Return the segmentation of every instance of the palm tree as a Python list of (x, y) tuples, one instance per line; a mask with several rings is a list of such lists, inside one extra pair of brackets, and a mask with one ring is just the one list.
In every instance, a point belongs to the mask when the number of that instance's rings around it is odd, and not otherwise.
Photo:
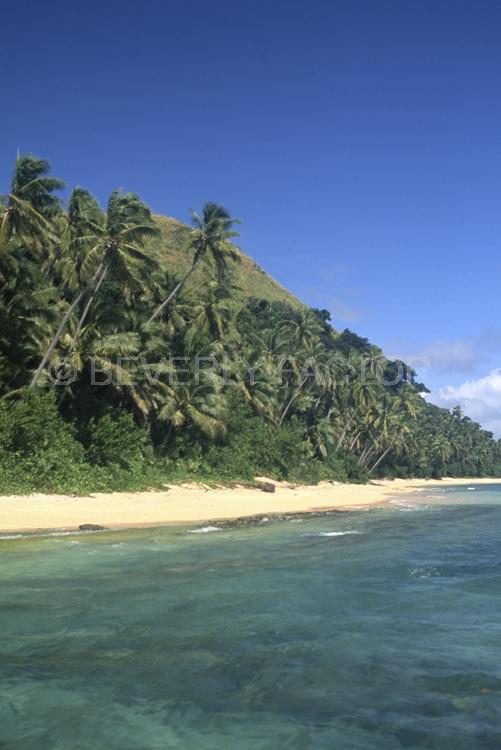
[(28, 249), (40, 251), (51, 235), (53, 227), (52, 222), (60, 210), (60, 200), (53, 194), (57, 190), (62, 189), (65, 185), (64, 181), (47, 175), (51, 167), (47, 161), (31, 155), (23, 155), (16, 160), (10, 192), (2, 197), (2, 205), (0, 229), (0, 252), (4, 252), (10, 242), (15, 242), (23, 245)]
[(240, 252), (230, 240), (239, 235), (231, 228), (239, 222), (231, 217), (229, 213), (224, 208), (213, 202), (206, 202), (203, 207), (202, 216), (195, 212), (191, 211), (193, 229), (190, 246), (194, 253), (191, 268), (177, 284), (167, 297), (157, 308), (146, 323), (150, 323), (155, 320), (176, 295), (203, 260), (208, 260), (216, 269), (219, 282), (221, 281), (227, 268), (229, 260), (238, 261), (242, 258)]
[(26, 374), (39, 359), (47, 334), (59, 304), (48, 261), (52, 259), (58, 232), (57, 222), (60, 214), (60, 201), (53, 193), (64, 185), (60, 179), (48, 176), (49, 163), (34, 156), (21, 156), (16, 162), (9, 192), (0, 199), (0, 354), (3, 388), (14, 388), (25, 384)]
[(276, 368), (272, 358), (263, 356), (261, 348), (248, 347), (244, 350), (243, 355), (234, 358), (227, 364), (226, 375), (233, 376), (229, 384), (237, 387), (247, 403), (251, 405), (257, 414), (269, 421), (278, 424), (277, 386)]
[(144, 421), (149, 413), (149, 405), (142, 388), (141, 377), (141, 368), (137, 368), (137, 372), (133, 372), (119, 363), (118, 359), (138, 356), (140, 349), (140, 339), (138, 334), (132, 331), (116, 333), (104, 333), (97, 325), (89, 324), (80, 331), (80, 336), (76, 337), (74, 330), (63, 333), (60, 339), (58, 351), (65, 364), (69, 363), (74, 380), (69, 385), (65, 385), (60, 402), (69, 393), (74, 392), (74, 385), (78, 383), (78, 379), (91, 363), (95, 372), (104, 372), (109, 380), (108, 386), (115, 390), (119, 394), (127, 394), (130, 401)]
[(434, 461), (440, 465), (443, 465), (447, 463), (451, 457), (453, 449), (450, 442), (444, 434), (438, 434), (431, 443), (431, 451)]
[(89, 280), (82, 277), (82, 266), (88, 253), (95, 245), (97, 237), (103, 233), (106, 215), (101, 209), (95, 197), (84, 188), (76, 187), (72, 192), (69, 199), (67, 213), (64, 219), (64, 227), (61, 233), (62, 245), (57, 270), (60, 274), (63, 287), (73, 294), (83, 286)]
[(60, 337), (72, 313), (82, 300), (86, 297), (86, 303), (79, 319), (75, 335), (77, 339), (84, 324), (90, 309), (100, 288), (108, 275), (118, 282), (123, 293), (146, 290), (148, 283), (148, 275), (157, 265), (156, 259), (145, 250), (145, 243), (147, 239), (157, 235), (158, 230), (151, 218), (151, 214), (147, 206), (134, 194), (115, 191), (110, 195), (104, 227), (92, 222), (94, 244), (87, 253), (82, 263), (81, 270), (82, 277), (88, 280), (66, 311), (61, 322), (32, 379), (31, 387), (35, 386), (41, 374), (57, 345)]
[(295, 318), (285, 320), (280, 323), (279, 328), (282, 332), (286, 334), (286, 341), (289, 347), (289, 353), (293, 353), (297, 350), (305, 351), (307, 352), (312, 350), (318, 342), (322, 329), (317, 316), (310, 310), (301, 310)]
[(324, 388), (328, 385), (330, 379), (328, 363), (326, 361), (326, 352), (317, 340), (312, 340), (305, 351), (297, 351), (297, 356), (291, 357), (290, 362), (294, 371), (291, 379), (285, 385), (286, 394), (278, 424), (281, 425), (290, 411), (292, 406), (298, 407), (297, 399), (303, 397), (303, 407), (312, 406), (305, 403), (305, 386), (310, 385), (312, 389), (315, 385)]
[(218, 340), (224, 337), (231, 339), (235, 331), (234, 321), (239, 308), (238, 295), (238, 287), (232, 284), (222, 284), (212, 280), (207, 286), (205, 298), (197, 301), (193, 310), (193, 325), (199, 331), (206, 334), (213, 340)]
[(309, 427), (307, 434), (307, 439), (314, 449), (317, 454), (322, 458), (326, 458), (329, 452), (329, 448), (335, 444), (336, 434), (335, 428), (331, 422), (328, 416), (324, 416)]
[(224, 381), (220, 374), (213, 369), (200, 367), (200, 362), (207, 358), (216, 357), (222, 350), (219, 344), (206, 344), (205, 339), (192, 329), (186, 332), (183, 343), (183, 356), (179, 358), (181, 362), (172, 362), (170, 371), (166, 379), (163, 375), (158, 383), (153, 398), (156, 407), (158, 419), (169, 424), (171, 428), (180, 428), (186, 423), (191, 423), (202, 433), (213, 440), (221, 439), (226, 432), (225, 419), (225, 411), (226, 403), (223, 391)]

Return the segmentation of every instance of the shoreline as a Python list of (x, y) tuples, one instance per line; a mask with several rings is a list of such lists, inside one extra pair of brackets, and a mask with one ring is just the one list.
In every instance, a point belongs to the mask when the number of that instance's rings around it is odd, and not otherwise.
[(198, 485), (170, 485), (163, 491), (97, 493), (83, 497), (37, 494), (13, 496), (0, 496), (0, 533), (16, 533), (58, 531), (78, 531), (81, 524), (94, 524), (113, 530), (195, 524), (285, 514), (368, 509), (387, 505), (392, 498), (416, 492), (427, 487), (437, 487), (495, 483), (501, 480), (493, 478), (445, 478), (441, 480), (407, 479), (377, 480), (365, 485), (321, 482), (317, 485), (294, 485), (261, 478), (275, 484), (275, 492), (268, 493), (254, 487), (210, 488)]

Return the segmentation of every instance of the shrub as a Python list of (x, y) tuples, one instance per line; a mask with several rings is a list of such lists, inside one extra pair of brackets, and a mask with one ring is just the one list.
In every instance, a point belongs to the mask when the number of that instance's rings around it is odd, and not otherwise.
[(90, 461), (102, 466), (113, 464), (126, 468), (143, 463), (146, 457), (152, 458), (152, 448), (146, 430), (138, 426), (130, 413), (116, 409), (111, 410), (99, 419), (94, 418), (89, 421), (87, 429), (88, 442), (87, 455)]
[(76, 439), (73, 427), (61, 418), (56, 403), (56, 394), (52, 391), (47, 392), (33, 389), (24, 389), (13, 397), (0, 401), (0, 452), (21, 455), (39, 455), (48, 450), (62, 451), (66, 458), (71, 456), (77, 459), (83, 458), (83, 449)]

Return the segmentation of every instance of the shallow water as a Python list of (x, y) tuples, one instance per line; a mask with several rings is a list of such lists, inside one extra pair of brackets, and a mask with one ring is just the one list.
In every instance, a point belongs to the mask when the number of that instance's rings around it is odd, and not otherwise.
[(396, 500), (391, 509), (363, 511), (265, 523), (246, 528), (185, 528), (61, 536), (0, 541), (0, 605), (1, 627), (0, 750), (289, 750), (395, 750), (399, 748), (450, 750), (500, 749), (501, 738), (501, 485), (480, 485), (472, 490), (444, 487)]

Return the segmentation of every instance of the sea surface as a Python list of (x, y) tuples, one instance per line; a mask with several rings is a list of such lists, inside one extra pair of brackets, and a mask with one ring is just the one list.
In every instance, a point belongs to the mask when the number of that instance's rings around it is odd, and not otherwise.
[(0, 750), (400, 750), (499, 750), (501, 746), (501, 484), (458, 488), (438, 487), (395, 500), (390, 508), (270, 520), (244, 527), (211, 526), (0, 539)]

